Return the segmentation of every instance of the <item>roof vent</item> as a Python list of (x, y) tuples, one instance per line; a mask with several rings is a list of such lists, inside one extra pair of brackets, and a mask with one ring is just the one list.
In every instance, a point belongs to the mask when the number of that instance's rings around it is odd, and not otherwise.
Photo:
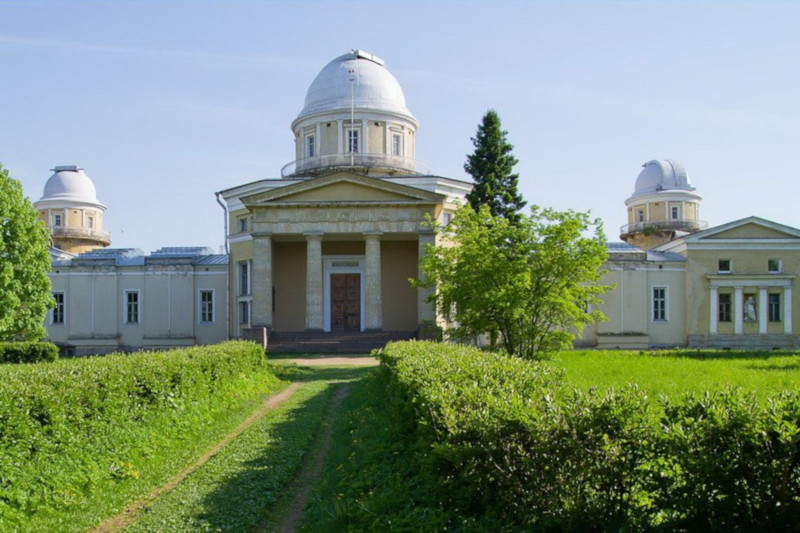
[(385, 66), (385, 61), (377, 56), (362, 50), (357, 49), (353, 49), (351, 52), (358, 58), (365, 59), (373, 62), (381, 66)]
[(84, 169), (76, 165), (62, 165), (60, 166), (56, 166), (52, 169), (49, 169), (54, 172), (67, 171), (77, 172)]

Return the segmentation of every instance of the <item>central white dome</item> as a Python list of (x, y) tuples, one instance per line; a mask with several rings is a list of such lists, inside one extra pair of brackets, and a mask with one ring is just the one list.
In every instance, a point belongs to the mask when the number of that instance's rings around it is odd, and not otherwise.
[(65, 201), (92, 204), (101, 204), (97, 198), (96, 190), (94, 185), (90, 178), (84, 173), (83, 169), (77, 166), (56, 166), (53, 170), (55, 173), (49, 178), (44, 187), (43, 195), (39, 202), (54, 201)]
[(298, 116), (298, 120), (304, 117), (320, 113), (350, 109), (352, 105), (356, 109), (365, 109), (382, 111), (406, 115), (413, 118), (406, 105), (404, 94), (400, 85), (393, 75), (386, 69), (385, 64), (380, 58), (360, 50), (355, 50), (336, 58), (325, 66), (314, 80), (308, 90), (305, 101), (305, 106)]
[(677, 190), (693, 191), (690, 180), (685, 169), (680, 163), (670, 160), (651, 160), (643, 165), (644, 168), (639, 175), (636, 181), (633, 196), (636, 196), (655, 193), (660, 191)]

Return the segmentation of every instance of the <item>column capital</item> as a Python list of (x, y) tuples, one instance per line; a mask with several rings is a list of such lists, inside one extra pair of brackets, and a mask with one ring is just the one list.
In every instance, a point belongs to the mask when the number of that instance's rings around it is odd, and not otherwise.
[(320, 231), (312, 231), (310, 232), (304, 232), (303, 234), (308, 241), (317, 240), (322, 240), (324, 236), (324, 232)]
[(378, 230), (368, 230), (370, 231), (365, 231), (361, 234), (363, 234), (365, 238), (379, 238), (385, 232)]

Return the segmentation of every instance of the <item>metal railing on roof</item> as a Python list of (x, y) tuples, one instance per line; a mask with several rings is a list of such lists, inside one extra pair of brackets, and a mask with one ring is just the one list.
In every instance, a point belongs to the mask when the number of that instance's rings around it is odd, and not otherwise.
[(88, 228), (81, 228), (56, 226), (49, 228), (52, 236), (54, 237), (69, 238), (88, 239), (110, 243), (110, 232), (100, 231)]
[(429, 174), (429, 169), (424, 163), (408, 158), (384, 154), (360, 153), (352, 154), (332, 154), (305, 158), (291, 162), (284, 166), (281, 171), (281, 176), (286, 177), (318, 174), (326, 171), (338, 169), (376, 169), (391, 172), (405, 172), (417, 174)]
[(672, 219), (670, 220), (646, 221), (623, 225), (620, 230), (621, 235), (626, 235), (639, 232), (644, 233), (660, 231), (681, 231), (689, 233), (702, 230), (708, 228), (708, 222), (691, 219)]

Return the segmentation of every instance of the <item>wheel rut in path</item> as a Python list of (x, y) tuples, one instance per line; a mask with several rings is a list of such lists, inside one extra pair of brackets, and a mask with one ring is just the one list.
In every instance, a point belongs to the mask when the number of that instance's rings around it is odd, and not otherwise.
[(94, 533), (107, 533), (119, 531), (135, 521), (137, 513), (158, 498), (171, 490), (192, 473), (207, 462), (222, 449), (267, 413), (288, 400), (303, 384), (293, 383), (281, 392), (266, 399), (261, 406), (213, 447), (207, 451), (192, 464), (173, 477), (165, 484), (155, 489), (144, 498), (129, 505), (120, 513), (106, 520), (90, 531)]
[(305, 507), (313, 489), (320, 476), (323, 464), (331, 446), (334, 423), (338, 415), (340, 405), (349, 392), (349, 385), (343, 384), (335, 392), (331, 399), (327, 415), (322, 422), (322, 427), (309, 457), (304, 463), (296, 478), (287, 487), (288, 492), (294, 494), (294, 498), (277, 522), (272, 522), (265, 518), (254, 530), (255, 533), (265, 533), (269, 532), (284, 533), (294, 533), (297, 529)]

